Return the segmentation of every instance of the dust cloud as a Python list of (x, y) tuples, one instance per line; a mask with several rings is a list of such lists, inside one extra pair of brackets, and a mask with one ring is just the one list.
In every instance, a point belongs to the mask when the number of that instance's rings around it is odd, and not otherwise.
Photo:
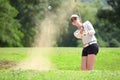
[(39, 47), (50, 47), (54, 46), (54, 45), (56, 42), (56, 40), (65, 29), (66, 31), (66, 27), (62, 25), (64, 25), (68, 26), (65, 24), (69, 24), (68, 23), (67, 19), (69, 19), (71, 14), (72, 14), (73, 11), (75, 7), (75, 3), (74, 0), (70, 1), (69, 2), (67, 1), (63, 2), (59, 8), (57, 9), (56, 13), (50, 13), (48, 9), (48, 11), (45, 18), (41, 24), (39, 26), (38, 24), (38, 29), (42, 32), (40, 32), (36, 35), (35, 42), (33, 45)]
[(56, 69), (55, 67), (48, 59), (44, 54), (48, 53), (46, 54), (52, 53), (53, 50), (50, 48), (53, 47), (56, 43), (56, 41), (58, 37), (59, 37), (62, 32), (63, 31), (67, 28), (62, 26), (65, 25), (68, 23), (67, 18), (68, 20), (73, 11), (76, 5), (74, 1), (74, 0), (71, 1), (66, 1), (63, 3), (61, 5), (57, 10), (55, 13), (48, 12), (48, 15), (47, 13), (45, 19), (41, 22), (40, 22), (41, 24), (37, 26), (38, 30), (40, 30), (40, 33), (39, 31), (35, 38), (35, 42), (33, 44), (35, 48), (33, 48), (28, 52), (31, 54), (29, 58), (19, 64), (18, 64), (17, 68), (24, 69), (30, 69), (43, 70), (47, 70)]

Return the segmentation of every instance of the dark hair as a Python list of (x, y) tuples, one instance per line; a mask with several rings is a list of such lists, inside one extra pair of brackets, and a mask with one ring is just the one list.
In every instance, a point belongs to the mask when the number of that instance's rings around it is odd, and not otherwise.
[(77, 20), (77, 17), (72, 17), (71, 20), (72, 23), (74, 20)]

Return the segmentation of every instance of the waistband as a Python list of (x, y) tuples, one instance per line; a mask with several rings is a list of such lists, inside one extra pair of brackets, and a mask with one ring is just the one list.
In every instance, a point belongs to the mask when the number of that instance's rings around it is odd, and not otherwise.
[(84, 44), (83, 43), (83, 47), (86, 47), (92, 44), (97, 43), (97, 41), (95, 40), (88, 43)]

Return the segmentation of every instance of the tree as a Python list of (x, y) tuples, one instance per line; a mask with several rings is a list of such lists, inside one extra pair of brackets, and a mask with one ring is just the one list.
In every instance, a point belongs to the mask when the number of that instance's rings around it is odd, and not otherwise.
[(21, 39), (23, 36), (22, 32), (19, 30), (21, 26), (19, 23), (20, 22), (16, 19), (14, 18), (17, 16), (18, 12), (15, 8), (10, 5), (9, 0), (0, 0), (0, 46), (8, 47), (9, 46), (23, 46), (21, 42)]
[(16, 18), (16, 19), (20, 20), (21, 25), (21, 29), (20, 29), (24, 34), (24, 38), (23, 36), (22, 42), (24, 46), (31, 46), (31, 45), (34, 41), (34, 37), (36, 33), (36, 28), (35, 28), (38, 23), (39, 22), (44, 18), (47, 7), (47, 0), (11, 0), (11, 4), (19, 11), (19, 13)]
[[(106, 0), (109, 6), (108, 8), (102, 8), (98, 10), (97, 16), (100, 20), (100, 23), (104, 24), (103, 25), (99, 27), (103, 28), (104, 26), (104, 29), (102, 29), (102, 33), (107, 33), (102, 35), (104, 35), (103, 39), (109, 44), (109, 46), (113, 47), (117, 47), (120, 46), (120, 44), (118, 44), (120, 41), (120, 35), (118, 35), (120, 32), (120, 25), (119, 27), (120, 21), (120, 14), (119, 16), (120, 12), (120, 0)], [(108, 39), (105, 38), (106, 36), (107, 38)]]
[[(63, 34), (60, 35), (60, 39), (59, 37), (57, 41), (57, 46), (59, 46), (62, 47), (60, 46), (65, 47), (76, 47), (78, 45), (77, 41), (78, 40), (74, 37), (73, 32), (77, 29), (74, 27), (69, 23), (68, 31), (63, 33)], [(67, 24), (66, 23), (66, 25), (67, 25)]]
[(36, 34), (38, 30), (36, 29), (38, 29), (37, 26), (41, 24), (42, 20), (44, 20), (45, 17), (48, 13), (48, 8), (49, 5), (52, 6), (52, 10), (49, 10), (51, 12), (55, 12), (57, 8), (57, 6), (61, 5), (60, 4), (60, 0), (10, 0), (12, 5), (19, 11), (19, 13), (16, 18), (16, 19), (20, 20), (21, 28), (20, 30), (24, 33), (24, 36), (22, 40), (23, 45), (29, 47), (27, 46), (32, 46), (32, 45), (34, 41), (34, 37)]

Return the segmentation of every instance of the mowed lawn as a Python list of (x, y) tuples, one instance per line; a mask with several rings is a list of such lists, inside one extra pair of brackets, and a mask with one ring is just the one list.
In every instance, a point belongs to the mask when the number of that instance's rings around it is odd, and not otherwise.
[(8, 69), (14, 66), (16, 66), (17, 63), (23, 60), (29, 56), (28, 54), (28, 50), (30, 49), (27, 48), (0, 48), (0, 70), (3, 69)]
[[(80, 70), (81, 60), (81, 56), (82, 48), (55, 48), (54, 53), (56, 54), (50, 55), (50, 57), (52, 61), (58, 68), (58, 69), (67, 70)], [(120, 48), (100, 48), (96, 58), (95, 70), (111, 70), (113, 71), (120, 70)]]
[(98, 53), (97, 58), (95, 66), (95, 70), (93, 71), (85, 71), (85, 72), (80, 70), (81, 58), (81, 52), (82, 48), (75, 48), (69, 47), (71, 48), (66, 48), (60, 47), (62, 48), (51, 48), (51, 54), (48, 54), (46, 57), (51, 61), (54, 66), (56, 66), (57, 70), (42, 71), (32, 70), (14, 70), (8, 69), (16, 65), (16, 63), (17, 63), (25, 59), (29, 56), (29, 50), (32, 48), (0, 48), (0, 80), (119, 80), (120, 78), (120, 57), (119, 59), (120, 53), (120, 48), (100, 48), (99, 55)]

